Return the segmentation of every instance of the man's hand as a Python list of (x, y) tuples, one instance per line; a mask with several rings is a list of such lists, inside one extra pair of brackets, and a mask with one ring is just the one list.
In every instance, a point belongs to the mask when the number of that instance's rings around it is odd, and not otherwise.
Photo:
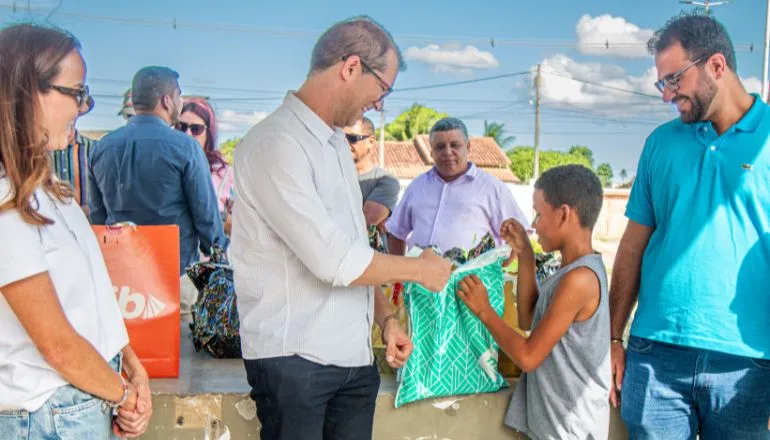
[(383, 342), (386, 346), (386, 361), (391, 368), (400, 368), (406, 363), (413, 350), (413, 344), (409, 337), (404, 331), (395, 319), (389, 319), (383, 330)]
[[(610, 392), (610, 403), (615, 408), (619, 408), (621, 401), (621, 391), (624, 374), (625, 364), (625, 349), (621, 343), (611, 343), (611, 360), (612, 384)], [(770, 428), (770, 420), (769, 422), (769, 430)]]
[(511, 247), (511, 256), (534, 256), (534, 252), (528, 235), (524, 226), (515, 219), (509, 219), (504, 221), (501, 226), (500, 235), (507, 245)]
[(116, 435), (129, 438), (141, 436), (148, 428), (152, 415), (152, 403), (148, 377), (143, 374), (137, 374), (129, 380), (131, 386), (135, 392), (135, 408), (122, 407), (119, 411), (114, 428)]
[(420, 268), (420, 278), (419, 283), (428, 289), (433, 292), (439, 292), (445, 287), (451, 274), (451, 263), (447, 260), (437, 255), (431, 249), (427, 249), (419, 256)]
[(460, 282), (457, 291), (457, 296), (466, 304), (473, 314), (481, 319), (483, 314), (495, 313), (490, 303), (488, 292), (483, 283), (476, 275), (469, 275)]

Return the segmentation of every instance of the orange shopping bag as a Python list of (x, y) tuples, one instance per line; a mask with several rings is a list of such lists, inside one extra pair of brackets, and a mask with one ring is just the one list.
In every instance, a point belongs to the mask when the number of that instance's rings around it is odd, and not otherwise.
[(179, 237), (178, 226), (92, 226), (102, 251), (127, 328), (131, 345), (152, 378), (175, 378), (179, 376), (180, 345), (180, 308)]

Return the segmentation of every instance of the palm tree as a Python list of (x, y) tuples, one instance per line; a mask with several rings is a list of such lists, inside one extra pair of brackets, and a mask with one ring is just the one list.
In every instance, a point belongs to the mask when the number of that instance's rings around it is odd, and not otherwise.
[(484, 136), (494, 138), (497, 143), (502, 149), (506, 149), (506, 146), (515, 140), (515, 136), (505, 136), (505, 132), (504, 123), (492, 122), (488, 122), (486, 119), (484, 122)]
[(628, 176), (627, 170), (626, 169), (622, 169), (620, 172), (620, 176), (621, 182), (625, 182), (627, 180)]

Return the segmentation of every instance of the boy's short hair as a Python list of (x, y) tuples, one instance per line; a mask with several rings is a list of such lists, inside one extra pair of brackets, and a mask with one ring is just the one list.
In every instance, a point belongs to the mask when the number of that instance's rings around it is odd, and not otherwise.
[(535, 189), (541, 190), (547, 203), (554, 207), (566, 205), (576, 210), (582, 226), (592, 230), (599, 216), (603, 201), (603, 188), (598, 176), (591, 170), (581, 165), (566, 165), (552, 168), (542, 174), (535, 183)]

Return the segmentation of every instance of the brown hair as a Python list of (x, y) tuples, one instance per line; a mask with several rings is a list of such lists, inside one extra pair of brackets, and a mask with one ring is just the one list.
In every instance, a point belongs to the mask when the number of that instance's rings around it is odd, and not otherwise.
[(49, 134), (39, 132), (39, 119), (41, 112), (38, 96), (51, 91), (51, 82), (60, 74), (60, 62), (74, 50), (80, 50), (80, 42), (68, 32), (38, 25), (21, 24), (8, 27), (0, 31), (0, 166), (10, 182), (10, 192), (0, 205), (0, 213), (16, 208), (26, 223), (40, 226), (54, 223), (37, 211), (38, 205), (31, 202), (38, 187), (63, 202), (72, 199), (73, 191), (68, 185), (55, 179), (50, 164), (50, 154), (47, 147)]
[(207, 139), (203, 149), (209, 164), (210, 172), (217, 172), (219, 177), (223, 177), (223, 173), (227, 163), (222, 154), (217, 148), (217, 142), (218, 130), (216, 117), (213, 109), (208, 101), (203, 99), (193, 98), (184, 103), (181, 113), (192, 112), (203, 120), (206, 126)]
[(384, 27), (368, 16), (357, 16), (338, 22), (323, 33), (316, 43), (312, 53), (310, 75), (324, 70), (343, 60), (347, 56), (356, 55), (375, 70), (383, 71), (387, 68), (386, 55), (389, 50), (393, 50), (397, 56), (399, 71), (405, 70), (406, 65), (400, 50), (392, 36)]

